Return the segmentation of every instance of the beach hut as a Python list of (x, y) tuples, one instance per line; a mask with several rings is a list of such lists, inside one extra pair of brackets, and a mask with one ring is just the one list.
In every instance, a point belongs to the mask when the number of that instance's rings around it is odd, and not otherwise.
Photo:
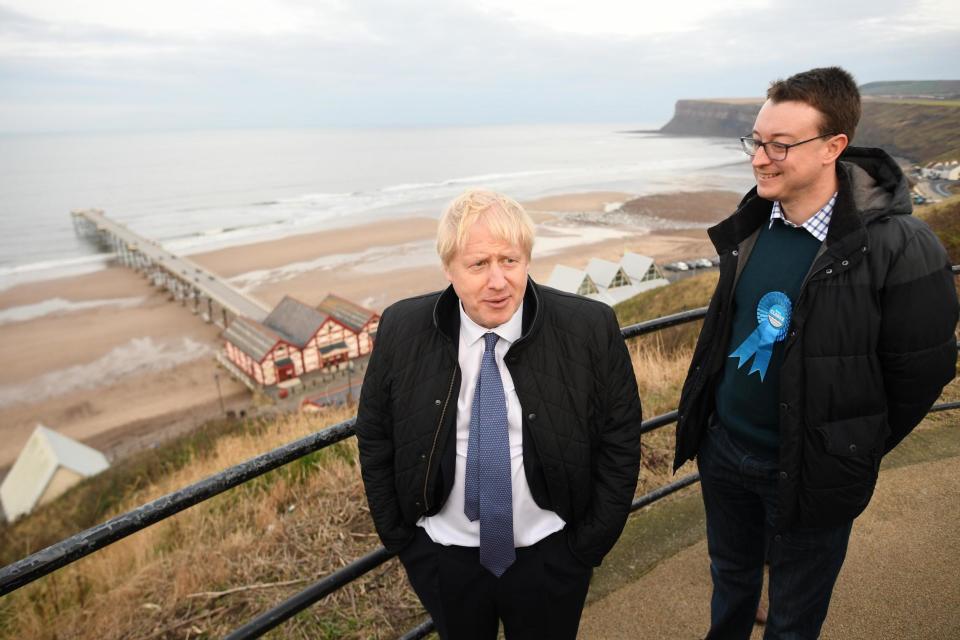
[(588, 296), (599, 293), (597, 285), (585, 271), (577, 269), (564, 265), (558, 264), (554, 268), (546, 285), (565, 292), (574, 293), (584, 296)]
[(653, 258), (630, 252), (625, 252), (620, 262), (620, 266), (630, 280), (632, 285), (640, 291), (646, 291), (655, 288), (668, 285), (669, 281), (665, 278), (655, 263)]
[(326, 314), (342, 327), (343, 331), (338, 333), (333, 330), (326, 339), (328, 345), (335, 345), (339, 342), (343, 342), (346, 348), (346, 357), (352, 359), (366, 355), (371, 352), (380, 319), (380, 315), (369, 309), (334, 294), (328, 294), (317, 307), (318, 311)]
[(85, 478), (98, 474), (109, 467), (109, 463), (102, 453), (42, 425), (38, 425), (0, 486), (0, 501), (7, 519), (11, 521), (29, 513), (38, 506), (48, 503)]

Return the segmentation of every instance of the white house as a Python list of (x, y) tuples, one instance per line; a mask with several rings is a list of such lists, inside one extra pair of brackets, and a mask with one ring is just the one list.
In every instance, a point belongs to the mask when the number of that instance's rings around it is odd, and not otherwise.
[(31, 512), (36, 507), (51, 501), (85, 478), (98, 474), (109, 467), (109, 463), (102, 453), (41, 425), (38, 425), (0, 486), (0, 503), (8, 520), (12, 521)]

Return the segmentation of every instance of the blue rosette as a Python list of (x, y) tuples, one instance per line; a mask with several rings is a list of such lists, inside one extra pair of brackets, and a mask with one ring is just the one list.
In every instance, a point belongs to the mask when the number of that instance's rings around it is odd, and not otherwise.
[(767, 292), (760, 300), (757, 309), (758, 328), (745, 339), (729, 357), (735, 357), (739, 359), (737, 368), (740, 368), (753, 356), (753, 364), (748, 375), (758, 372), (762, 381), (765, 377), (771, 356), (774, 344), (785, 339), (790, 322), (792, 311), (792, 303), (787, 295), (778, 291)]

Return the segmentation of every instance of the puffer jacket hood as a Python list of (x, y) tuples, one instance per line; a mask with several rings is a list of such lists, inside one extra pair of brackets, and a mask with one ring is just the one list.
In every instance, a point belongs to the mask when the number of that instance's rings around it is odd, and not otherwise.
[(909, 185), (906, 178), (893, 158), (881, 149), (871, 148), (850, 147), (841, 155), (839, 169), (845, 173), (850, 183), (855, 206), (867, 224), (879, 216), (902, 215), (912, 215), (912, 205)]

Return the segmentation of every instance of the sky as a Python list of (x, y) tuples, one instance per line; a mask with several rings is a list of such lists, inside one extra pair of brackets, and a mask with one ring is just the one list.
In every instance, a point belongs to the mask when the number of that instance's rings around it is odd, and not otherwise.
[(842, 65), (860, 81), (960, 78), (960, 4), (954, 0), (771, 0), (652, 2), (637, 0), (38, 0), (0, 0), (0, 129), (1, 133), (184, 130), (217, 128), (437, 126), (524, 123), (634, 123), (639, 126), (660, 126), (670, 118), (676, 99), (761, 96), (771, 81), (815, 66)]

